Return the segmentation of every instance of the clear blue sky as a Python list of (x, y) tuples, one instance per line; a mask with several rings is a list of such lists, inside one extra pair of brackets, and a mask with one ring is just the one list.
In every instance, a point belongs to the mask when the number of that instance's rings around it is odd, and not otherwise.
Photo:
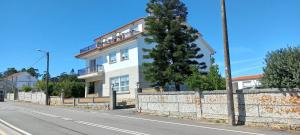
[[(0, 0), (0, 71), (3, 71), (10, 67), (15, 67), (18, 69), (33, 66), (43, 72), (45, 69), (45, 59), (33, 64), (43, 55), (35, 50), (37, 49), (50, 50), (51, 60), (50, 72), (53, 77), (63, 72), (68, 72), (73, 68), (76, 70), (84, 67), (84, 62), (75, 58), (74, 55), (78, 53), (80, 49), (92, 43), (95, 38), (129, 22), (140, 17), (146, 16), (145, 7), (148, 0), (28, 0), (24, 1), (20, 0)], [(288, 45), (293, 46), (300, 44), (300, 0), (227, 0), (227, 13), (229, 38), (232, 64), (232, 75), (237, 76), (261, 73), (263, 65), (263, 59), (266, 53), (273, 50), (284, 47)], [(216, 51), (215, 58), (220, 67), (222, 74), (224, 73), (223, 50), (223, 45), (220, 8), (220, 0), (184, 0), (189, 10), (188, 22), (202, 33), (205, 39)]]

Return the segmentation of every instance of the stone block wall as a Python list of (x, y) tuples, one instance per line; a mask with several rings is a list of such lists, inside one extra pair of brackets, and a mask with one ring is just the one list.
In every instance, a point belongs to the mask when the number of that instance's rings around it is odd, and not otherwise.
[[(300, 90), (274, 89), (255, 89), (251, 90), (240, 90), (234, 93), (234, 103), (236, 119), (239, 124), (256, 124), (261, 125), (284, 124), (292, 128), (300, 128)], [(227, 120), (227, 96), (225, 90), (219, 90), (215, 91), (193, 92), (192, 91), (176, 92), (138, 93), (138, 99), (137, 108), (140, 112), (151, 113), (161, 115), (166, 115), (174, 117), (185, 117), (199, 119), (218, 119)]]
[[(18, 92), (18, 99), (19, 101), (23, 101), (39, 104), (45, 104), (46, 95), (42, 92)], [(14, 93), (7, 93), (7, 100), (14, 100)]]

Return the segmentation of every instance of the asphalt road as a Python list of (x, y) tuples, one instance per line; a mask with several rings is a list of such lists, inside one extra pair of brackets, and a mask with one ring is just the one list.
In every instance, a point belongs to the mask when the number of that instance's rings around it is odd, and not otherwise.
[[(250, 128), (242, 126), (233, 127), (225, 125), (202, 123), (198, 121), (186, 120), (154, 116), (140, 115), (128, 110), (104, 111), (89, 110), (61, 107), (51, 107), (39, 105), (35, 105), (26, 103), (8, 102), (0, 102), (0, 124), (4, 122), (14, 127), (13, 129), (19, 133), (24, 134), (31, 135), (124, 135), (198, 135), (275, 135), (296, 134), (298, 133), (289, 133), (285, 131), (272, 131), (268, 129), (256, 128)], [(4, 134), (5, 130), (0, 125), (0, 134)]]

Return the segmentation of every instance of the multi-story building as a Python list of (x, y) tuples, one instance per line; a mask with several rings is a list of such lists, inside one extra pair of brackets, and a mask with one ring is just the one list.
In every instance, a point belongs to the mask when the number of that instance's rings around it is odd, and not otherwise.
[[(112, 89), (117, 91), (118, 98), (135, 99), (135, 91), (138, 82), (145, 82), (142, 71), (142, 63), (151, 61), (148, 59), (144, 59), (143, 56), (144, 55), (143, 48), (151, 48), (155, 46), (154, 44), (148, 44), (144, 42), (144, 38), (142, 34), (141, 34), (144, 30), (144, 19), (140, 18), (95, 39), (93, 44), (87, 47), (80, 50), (80, 53), (74, 57), (84, 60), (86, 64), (86, 68), (78, 70), (78, 79), (85, 79), (86, 85), (86, 89), (85, 96), (88, 97), (95, 96), (93, 97), (109, 96)], [(209, 69), (211, 55), (214, 55), (214, 50), (206, 43), (204, 39), (200, 36), (195, 42), (199, 45), (204, 56), (200, 61), (205, 62)]]

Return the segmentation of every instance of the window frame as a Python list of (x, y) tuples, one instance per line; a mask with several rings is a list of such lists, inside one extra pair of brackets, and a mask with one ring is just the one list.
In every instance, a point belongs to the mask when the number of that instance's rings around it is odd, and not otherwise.
[[(130, 82), (129, 77), (129, 75), (121, 75), (123, 76), (112, 77), (110, 78), (110, 82), (111, 90), (115, 90), (117, 93), (121, 93), (126, 94), (130, 93), (129, 86), (129, 80)], [(127, 77), (124, 82), (122, 82), (121, 81), (122, 78), (126, 78)], [(125, 81), (125, 85), (122, 86), (122, 83), (124, 83)], [(118, 84), (118, 86), (115, 86), (115, 84)], [(125, 88), (125, 90), (121, 90), (124, 88)], [(118, 83), (115, 83), (116, 82)]]
[[(123, 49), (121, 49), (120, 52), (120, 60), (123, 61), (129, 60), (129, 49), (127, 48)], [(126, 50), (127, 54), (127, 58), (123, 58), (123, 54), (126, 54), (124, 53)]]
[[(112, 52), (110, 53), (109, 54), (109, 63), (112, 64), (117, 62), (117, 53), (116, 52)], [(115, 60), (113, 62), (112, 59), (113, 53), (115, 57)]]

